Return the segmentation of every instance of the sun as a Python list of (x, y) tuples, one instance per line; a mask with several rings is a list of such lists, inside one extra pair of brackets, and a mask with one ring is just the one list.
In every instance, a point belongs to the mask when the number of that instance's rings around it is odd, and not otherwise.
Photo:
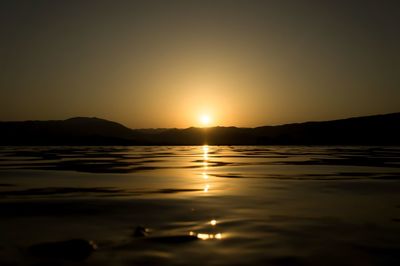
[(209, 126), (212, 120), (210, 116), (205, 114), (204, 114), (200, 116), (199, 119), (202, 126)]

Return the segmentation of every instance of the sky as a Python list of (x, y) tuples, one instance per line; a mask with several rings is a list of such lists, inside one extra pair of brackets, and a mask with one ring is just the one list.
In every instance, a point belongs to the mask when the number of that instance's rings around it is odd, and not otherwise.
[(210, 126), (232, 126), (249, 127), (315, 120), (326, 120), (400, 111), (400, 1), (307, 0), (223, 1), (159, 0), (133, 1), (103, 0), (83, 1), (1, 0), (0, 6), (0, 120), (56, 120), (79, 116), (97, 117), (115, 121), (132, 128), (184, 127), (198, 126), (207, 121)]

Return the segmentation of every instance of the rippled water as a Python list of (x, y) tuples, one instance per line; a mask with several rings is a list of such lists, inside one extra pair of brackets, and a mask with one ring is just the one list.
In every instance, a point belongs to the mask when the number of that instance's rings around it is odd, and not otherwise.
[[(400, 147), (323, 147), (192, 146), (180, 147), (0, 147), (0, 265), (69, 265), (400, 265)], [(94, 240), (98, 247), (88, 258), (80, 260), (32, 255), (29, 250), (32, 245), (70, 239)], [(146, 227), (146, 236), (138, 237), (138, 226)]]

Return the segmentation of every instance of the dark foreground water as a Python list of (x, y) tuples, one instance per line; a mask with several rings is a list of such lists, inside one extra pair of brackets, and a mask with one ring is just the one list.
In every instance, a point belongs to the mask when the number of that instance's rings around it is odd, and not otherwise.
[(261, 147), (194, 146), (184, 147), (0, 147), (0, 265), (396, 265), (400, 265), (400, 147)]

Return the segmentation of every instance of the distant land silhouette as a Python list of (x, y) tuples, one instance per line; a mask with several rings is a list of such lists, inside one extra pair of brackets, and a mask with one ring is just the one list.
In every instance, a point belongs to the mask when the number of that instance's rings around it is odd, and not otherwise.
[(97, 118), (78, 117), (65, 120), (9, 122), (0, 122), (0, 145), (140, 145), (201, 145), (205, 144), (214, 145), (400, 145), (400, 113), (359, 117), (330, 121), (297, 123), (274, 126), (264, 126), (252, 128), (222, 127), (198, 128), (192, 127), (184, 129), (130, 129), (118, 123)]

